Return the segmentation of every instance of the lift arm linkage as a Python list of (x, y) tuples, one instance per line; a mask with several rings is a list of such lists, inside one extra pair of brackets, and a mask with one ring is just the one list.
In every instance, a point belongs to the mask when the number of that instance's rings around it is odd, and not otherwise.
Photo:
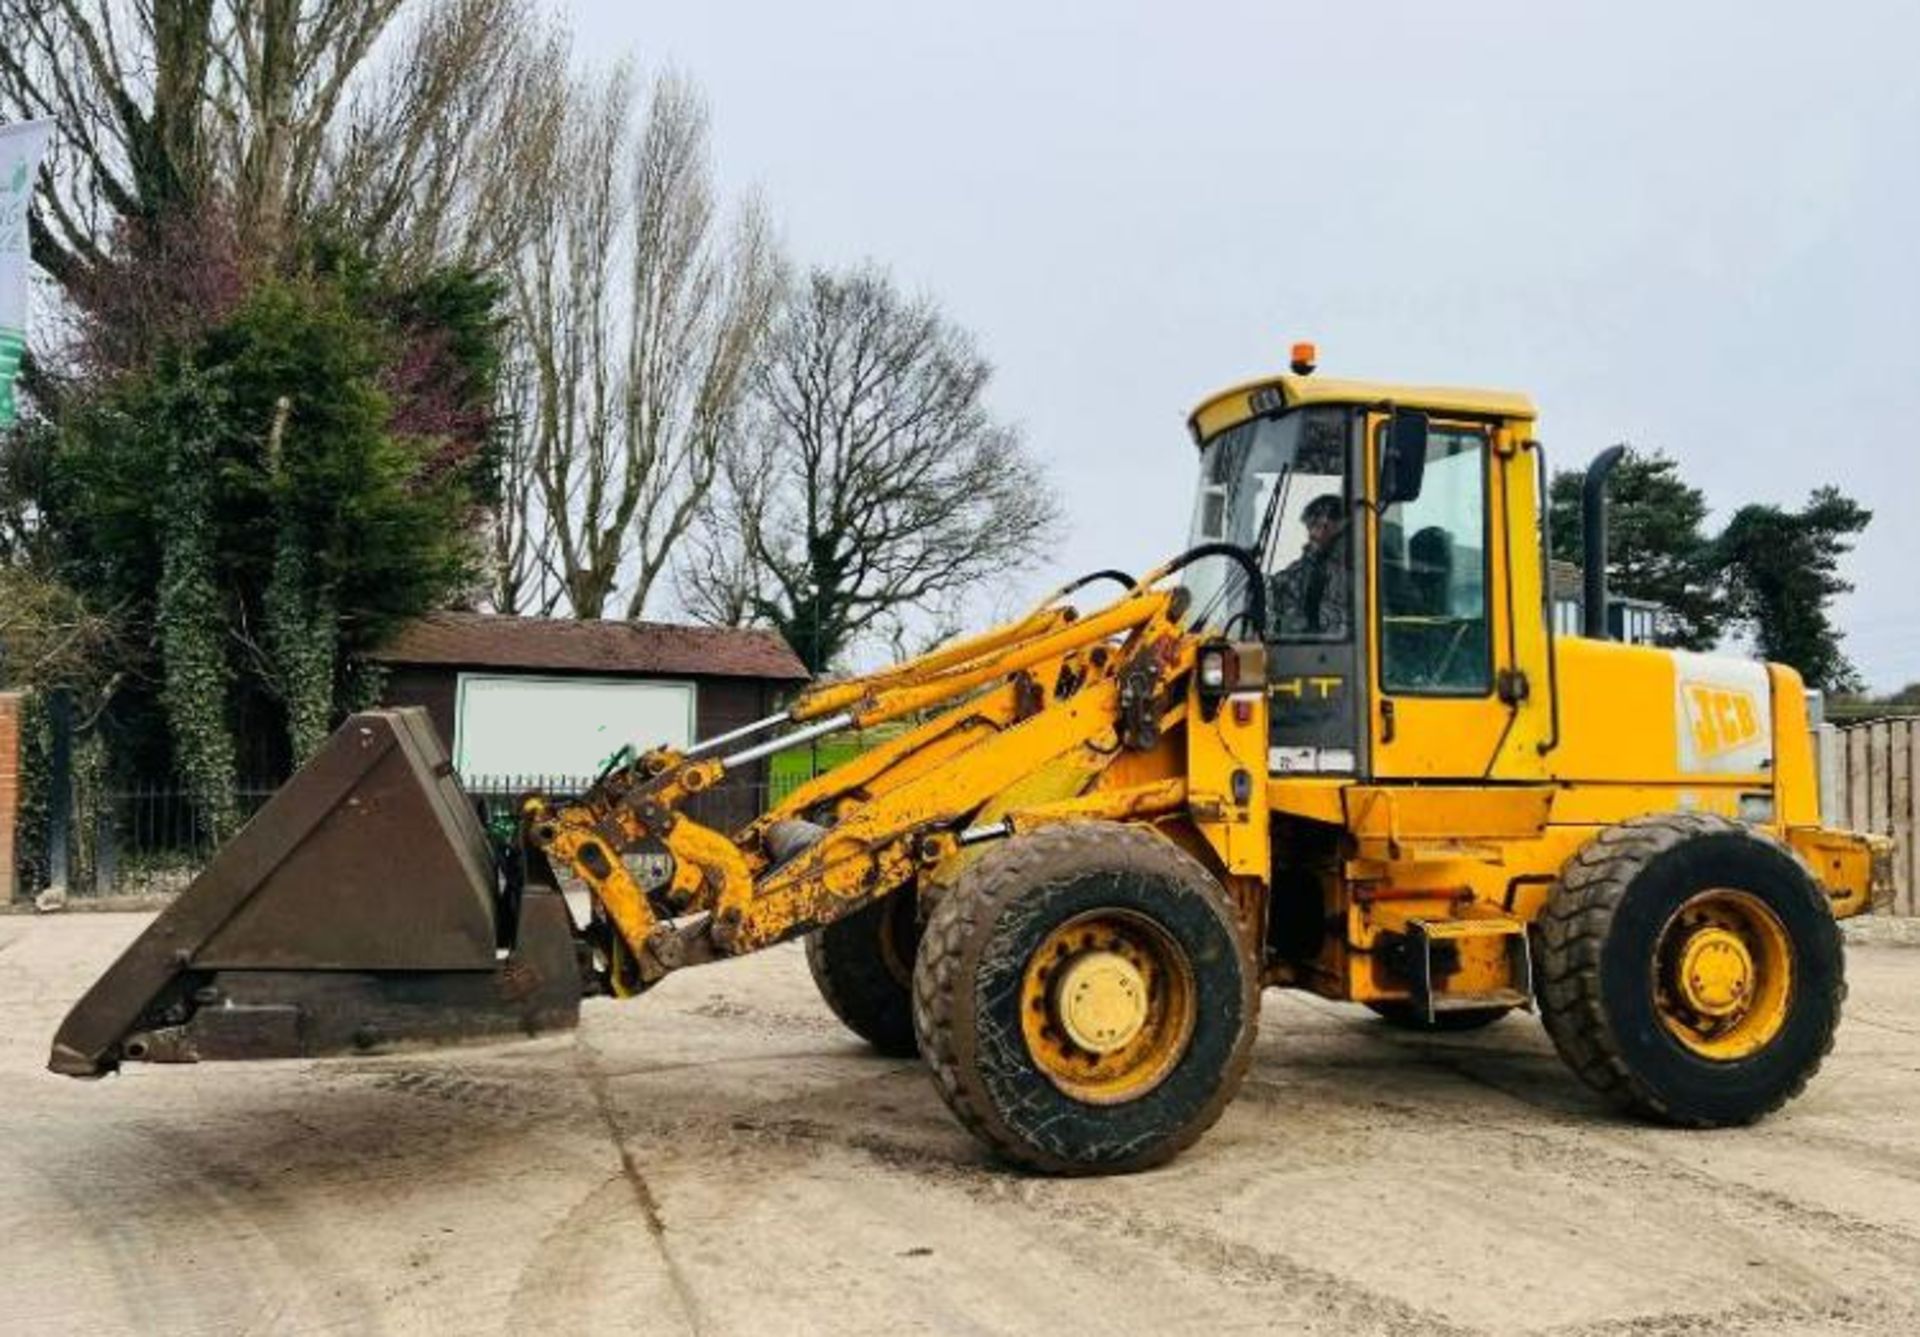
[[(522, 808), (522, 840), (571, 868), (585, 882), (611, 927), (609, 985), (617, 992), (638, 991), (679, 966), (750, 952), (813, 930), (888, 894), (957, 851), (970, 819), (992, 799), (1044, 768), (1067, 768), (1073, 793), (1083, 793), (1121, 750), (1128, 712), (1168, 712), (1168, 686), (1192, 665), (1193, 641), (1180, 627), (1184, 594), (1135, 586), (1127, 595), (1084, 617), (1065, 607), (1042, 607), (1013, 623), (877, 673), (813, 690), (782, 716), (728, 736), (734, 742), (781, 725), (801, 725), (728, 756), (711, 755), (718, 739), (685, 752), (656, 749), (614, 768), (578, 801), (559, 805), (536, 796)], [(729, 771), (823, 732), (866, 727), (940, 711), (798, 791), (730, 839), (680, 811), (687, 800), (718, 785)], [(1178, 800), (1164, 784), (1075, 800), (1077, 812), (1109, 801), (1117, 812), (1137, 812)], [(1011, 824), (974, 837), (1008, 834)], [(774, 838), (785, 823), (790, 839)]]

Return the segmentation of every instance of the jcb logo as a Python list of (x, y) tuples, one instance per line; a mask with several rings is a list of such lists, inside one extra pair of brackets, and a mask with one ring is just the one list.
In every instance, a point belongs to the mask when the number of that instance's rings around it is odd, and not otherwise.
[(1755, 742), (1761, 737), (1760, 713), (1754, 696), (1746, 690), (1725, 686), (1691, 683), (1684, 687), (1695, 753), (1701, 759), (1716, 757)]

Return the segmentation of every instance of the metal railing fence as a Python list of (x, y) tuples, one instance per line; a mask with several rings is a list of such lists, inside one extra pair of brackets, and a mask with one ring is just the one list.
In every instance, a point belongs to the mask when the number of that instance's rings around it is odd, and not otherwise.
[[(73, 826), (74, 851), (72, 896), (132, 895), (183, 889), (210, 859), (220, 843), (195, 798), (178, 782), (105, 785), (87, 799)], [(729, 831), (752, 820), (808, 777), (780, 775), (767, 784), (731, 780), (690, 800), (682, 809), (695, 821)], [(579, 797), (593, 782), (592, 775), (480, 775), (462, 781), (485, 823), (510, 816), (518, 799), (534, 791), (564, 800)], [(248, 781), (235, 788), (236, 813), (243, 822), (257, 813), (279, 786), (267, 781)]]

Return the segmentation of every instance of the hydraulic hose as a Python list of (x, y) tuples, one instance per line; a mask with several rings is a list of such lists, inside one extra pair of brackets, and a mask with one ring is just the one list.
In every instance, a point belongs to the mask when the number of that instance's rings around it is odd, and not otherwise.
[(1247, 615), (1256, 637), (1262, 640), (1266, 639), (1267, 627), (1266, 589), (1257, 558), (1245, 546), (1223, 541), (1213, 541), (1192, 547), (1165, 563), (1134, 588), (1139, 589), (1206, 557), (1224, 557), (1239, 564), (1247, 575), (1248, 583)]
[(1061, 587), (1052, 598), (1057, 600), (1099, 581), (1106, 580), (1120, 584), (1123, 588), (1130, 591), (1136, 588), (1138, 583), (1134, 577), (1123, 571), (1109, 568), (1093, 571)]

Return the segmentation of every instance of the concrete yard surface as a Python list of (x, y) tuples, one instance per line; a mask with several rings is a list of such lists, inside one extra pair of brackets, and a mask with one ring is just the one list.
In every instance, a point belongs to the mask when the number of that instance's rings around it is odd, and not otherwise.
[(1698, 1134), (1631, 1124), (1603, 1110), (1560, 1065), (1534, 1019), (1516, 1015), (1475, 1036), (1412, 1037), (1355, 1008), (1269, 993), (1255, 1062), (1243, 1093), (1208, 1138), (1167, 1168), (1123, 1179), (1063, 1181), (1028, 1178), (995, 1166), (947, 1114), (919, 1064), (873, 1057), (818, 1002), (797, 949), (681, 974), (635, 1003), (590, 1002), (577, 1035), (485, 1049), (334, 1062), (151, 1068), (85, 1084), (45, 1073), (46, 1046), (64, 1011), (146, 921), (139, 915), (0, 916), (0, 1333), (984, 1333), (1174, 1332), (1691, 1334), (1920, 1332), (1920, 950), (1880, 944), (1850, 948), (1851, 996), (1835, 1053), (1804, 1097), (1755, 1128)]

